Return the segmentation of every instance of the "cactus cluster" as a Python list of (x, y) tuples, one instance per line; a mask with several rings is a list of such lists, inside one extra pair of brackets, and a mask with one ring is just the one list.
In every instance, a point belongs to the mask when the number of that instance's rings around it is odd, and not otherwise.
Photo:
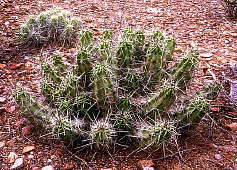
[(27, 22), (21, 26), (19, 34), (22, 40), (26, 43), (32, 45), (36, 45), (36, 46), (44, 43), (55, 42), (59, 42), (63, 44), (70, 44), (76, 41), (78, 38), (79, 33), (82, 27), (81, 21), (77, 18), (72, 16), (72, 14), (68, 11), (64, 10), (60, 8), (55, 8), (55, 9), (44, 11), (39, 14), (36, 16), (30, 16)]
[[(138, 30), (126, 29), (121, 37), (121, 42), (117, 43), (113, 40), (111, 31), (104, 31), (100, 38), (94, 38), (92, 33), (88, 30), (82, 31), (80, 38), (80, 42), (74, 65), (64, 65), (64, 59), (60, 56), (54, 56), (42, 64), (43, 78), (41, 89), (48, 107), (42, 106), (26, 92), (21, 89), (16, 91), (14, 95), (16, 100), (22, 108), (22, 112), (34, 122), (45, 123), (46, 130), (51, 130), (62, 139), (68, 142), (81, 142), (81, 145), (91, 146), (100, 149), (106, 149), (115, 144), (120, 143), (129, 142), (143, 148), (158, 148), (162, 145), (175, 139), (180, 132), (187, 126), (193, 126), (201, 121), (207, 112), (209, 107), (208, 100), (212, 100), (217, 96), (219, 88), (213, 85), (199, 93), (190, 101), (182, 100), (187, 95), (186, 91), (193, 73), (198, 64), (198, 52), (194, 50), (186, 53), (180, 57), (180, 63), (173, 64), (173, 54), (175, 47), (175, 42), (174, 38), (159, 31), (152, 33), (146, 33), (142, 30)], [(180, 104), (184, 106), (181, 110), (174, 113), (172, 107)]]

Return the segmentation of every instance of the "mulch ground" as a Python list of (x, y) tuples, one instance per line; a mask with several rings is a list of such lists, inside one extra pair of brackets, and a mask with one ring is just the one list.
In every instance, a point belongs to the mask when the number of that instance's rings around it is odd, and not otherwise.
[[(20, 24), (24, 23), (29, 15), (36, 14), (40, 11), (57, 6), (70, 10), (74, 14), (82, 19), (85, 23), (86, 27), (91, 29), (97, 34), (106, 29), (112, 29), (117, 33), (128, 26), (148, 30), (162, 30), (173, 34), (177, 39), (177, 45), (176, 54), (180, 53), (191, 47), (198, 47), (201, 54), (200, 59), (201, 61), (199, 70), (196, 75), (194, 81), (196, 86), (205, 86), (212, 78), (212, 73), (219, 75), (230, 65), (237, 62), (237, 21), (231, 19), (225, 16), (224, 8), (221, 4), (221, 0), (154, 0), (150, 1), (114, 0), (103, 1), (95, 0), (82, 1), (74, 0), (41, 1), (29, 0), (22, 1), (6, 0), (0, 0), (0, 99), (1, 97), (0, 106), (0, 169), (9, 169), (13, 163), (10, 163), (8, 157), (11, 152), (15, 152), (18, 157), (24, 157), (24, 166), (22, 169), (33, 169), (41, 168), (48, 165), (52, 165), (56, 169), (91, 169), (106, 168), (129, 169), (139, 169), (139, 160), (152, 160), (157, 169), (236, 169), (237, 165), (237, 155), (236, 132), (227, 129), (226, 125), (232, 123), (237, 122), (237, 114), (236, 110), (229, 106), (228, 101), (226, 97), (228, 93), (228, 86), (222, 93), (218, 100), (213, 103), (212, 112), (204, 118), (201, 124), (194, 130), (189, 131), (178, 141), (177, 148), (173, 150), (171, 154), (164, 154), (158, 151), (154, 153), (150, 151), (131, 154), (134, 148), (126, 149), (119, 148), (103, 153), (87, 150), (73, 150), (64, 146), (63, 144), (56, 140), (41, 136), (31, 128), (28, 135), (22, 132), (22, 128), (27, 127), (22, 123), (23, 117), (19, 111), (11, 96), (11, 92), (18, 86), (24, 85), (29, 91), (37, 93), (40, 80), (39, 65), (38, 58), (40, 54), (48, 54), (54, 52), (64, 53), (66, 55), (71, 55), (75, 48), (65, 49), (47, 46), (40, 48), (27, 47), (21, 44), (18, 40), (17, 33)], [(35, 150), (22, 154), (23, 148), (28, 146), (35, 146)]]

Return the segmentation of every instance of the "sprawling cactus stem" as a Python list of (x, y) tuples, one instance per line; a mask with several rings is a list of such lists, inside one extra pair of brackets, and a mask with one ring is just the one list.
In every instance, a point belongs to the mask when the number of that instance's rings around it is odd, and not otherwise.
[(109, 147), (112, 144), (114, 135), (115, 135), (115, 130), (114, 132), (112, 125), (108, 123), (110, 122), (99, 120), (91, 125), (91, 128), (89, 136), (92, 143), (98, 149), (105, 149)]
[(196, 51), (191, 51), (191, 52), (186, 54), (185, 58), (180, 62), (174, 70), (172, 74), (172, 75), (174, 79), (177, 83), (180, 88), (185, 88), (186, 86), (187, 80), (188, 82), (191, 78), (191, 75), (194, 70), (196, 67), (199, 61), (198, 58), (198, 52)]
[(137, 133), (136, 135), (139, 140), (140, 147), (145, 148), (153, 147), (155, 148), (159, 148), (161, 144), (165, 142), (169, 139), (176, 134), (175, 127), (173, 123), (172, 122), (164, 121), (159, 121), (152, 124), (144, 123), (140, 124), (137, 128)]
[(171, 86), (167, 86), (162, 89), (161, 90), (158, 94), (156, 94), (149, 100), (145, 106), (145, 111), (147, 115), (153, 118), (157, 115), (155, 115), (156, 113), (160, 114), (167, 109), (175, 102), (176, 96), (175, 97), (176, 92), (176, 88)]
[(220, 91), (222, 87), (221, 86), (218, 82), (215, 82), (211, 83), (208, 87), (204, 89), (205, 97), (209, 100), (215, 100), (217, 98)]
[(66, 66), (63, 61), (62, 57), (60, 56), (55, 55), (54, 57), (53, 55), (53, 64), (57, 72), (61, 75), (66, 71)]
[(43, 106), (32, 97), (31, 97), (29, 93), (24, 90), (23, 88), (19, 88), (18, 90), (17, 88), (13, 94), (13, 95), (16, 101), (21, 107), (22, 113), (33, 123), (41, 127), (47, 124), (45, 123), (49, 121), (47, 116), (48, 112), (49, 111), (45, 110)]
[(146, 64), (146, 70), (159, 71), (163, 66), (163, 54), (162, 50), (159, 46), (155, 45), (157, 46), (152, 46), (148, 49), (147, 53)]
[(122, 42), (121, 41), (119, 48), (118, 53), (117, 51), (118, 65), (121, 67), (126, 68), (130, 68), (132, 63), (132, 44), (130, 42), (126, 41)]
[(105, 114), (105, 115), (109, 113), (111, 107), (113, 107), (112, 105), (116, 100), (116, 92), (112, 79), (111, 75), (112, 73), (110, 69), (109, 71), (108, 65), (100, 64), (98, 66), (97, 64), (93, 71), (94, 83), (94, 91), (97, 102), (99, 106), (102, 110), (103, 114)]
[(57, 121), (53, 128), (53, 132), (57, 135), (63, 140), (66, 142), (71, 142), (75, 140), (77, 138), (81, 131), (80, 127), (74, 125), (72, 121), (68, 118), (64, 117), (66, 118), (60, 118), (60, 120), (57, 120)]
[(207, 101), (203, 99), (197, 99), (197, 100), (190, 103), (183, 113), (181, 121), (181, 126), (185, 127), (185, 126), (189, 125), (198, 124), (208, 111), (209, 109), (209, 105)]
[(166, 62), (169, 62), (173, 60), (173, 54), (175, 47), (175, 39), (172, 37), (167, 37), (165, 40), (166, 44), (165, 42), (165, 56)]
[(61, 79), (55, 70), (53, 70), (51, 66), (48, 64), (43, 64), (42, 67), (44, 73), (44, 77), (48, 79), (50, 81), (52, 81), (56, 86), (56, 84), (60, 84), (62, 80)]
[(93, 40), (94, 42), (93, 38), (93, 34), (89, 31), (83, 31), (80, 39), (81, 44), (81, 48), (84, 50), (91, 50), (93, 45)]

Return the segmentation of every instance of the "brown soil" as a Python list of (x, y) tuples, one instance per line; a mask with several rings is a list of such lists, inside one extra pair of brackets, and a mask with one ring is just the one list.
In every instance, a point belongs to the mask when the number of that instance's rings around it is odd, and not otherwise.
[[(56, 6), (58, 6), (71, 11), (82, 19), (87, 27), (92, 29), (95, 33), (99, 33), (104, 29), (111, 29), (118, 33), (123, 28), (128, 26), (150, 30), (160, 29), (175, 35), (178, 45), (176, 54), (186, 50), (189, 47), (197, 46), (201, 54), (201, 61), (200, 68), (196, 75), (195, 80), (196, 87), (201, 86), (205, 86), (211, 79), (210, 71), (217, 75), (226, 70), (226, 66), (237, 62), (237, 25), (236, 21), (225, 17), (224, 9), (220, 1), (196, 0), (180, 0), (170, 1), (166, 0), (142, 1), (131, 0), (101, 1), (97, 0), (83, 1), (72, 0), (68, 1), (53, 0), (43, 1), (28, 0), (22, 1), (6, 0), (2, 0), (0, 4), (0, 38), (1, 42), (0, 47), (0, 97), (7, 99), (0, 104), (0, 142), (6, 142), (5, 146), (0, 148), (0, 169), (9, 169), (12, 164), (7, 159), (10, 152), (14, 152), (20, 157), (24, 155), (25, 162), (23, 169), (29, 169), (51, 165), (56, 169), (64, 169), (66, 165), (72, 164), (75, 169), (90, 169), (107, 168), (128, 169), (139, 169), (139, 160), (153, 160), (157, 169), (236, 169), (237, 165), (237, 154), (236, 133), (227, 129), (225, 125), (236, 122), (237, 118), (237, 113), (235, 109), (227, 104), (230, 102), (225, 98), (228, 91), (228, 86), (222, 93), (218, 101), (213, 102), (212, 111), (209, 115), (205, 117), (200, 125), (195, 129), (191, 130), (181, 137), (176, 146), (164, 156), (162, 152), (145, 151), (132, 154), (134, 148), (126, 149), (116, 146), (115, 149), (104, 153), (87, 150), (73, 150), (66, 148), (63, 144), (56, 140), (41, 136), (36, 131), (24, 136), (22, 133), (23, 124), (18, 126), (16, 123), (23, 118), (12, 98), (11, 93), (16, 86), (23, 85), (36, 94), (40, 80), (39, 65), (37, 57), (41, 52), (48, 53), (59, 50), (59, 48), (49, 46), (40, 48), (27, 47), (20, 44), (16, 35), (20, 25), (24, 22), (29, 15), (36, 14), (40, 11)], [(22, 154), (22, 149), (26, 146), (34, 145), (37, 148), (30, 153)], [(61, 49), (60, 52), (70, 56), (75, 49)], [(206, 53), (212, 53), (211, 57), (204, 57)], [(223, 157), (218, 160), (218, 153)]]

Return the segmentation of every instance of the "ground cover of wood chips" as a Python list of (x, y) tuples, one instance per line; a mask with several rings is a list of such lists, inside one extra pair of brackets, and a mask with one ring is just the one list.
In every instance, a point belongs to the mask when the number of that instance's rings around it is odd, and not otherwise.
[[(228, 72), (228, 66), (237, 63), (237, 21), (226, 17), (225, 12), (220, 0), (155, 0), (151, 1), (133, 0), (108, 0), (104, 1), (94, 0), (58, 0), (52, 1), (36, 0), (0, 0), (0, 99), (0, 169), (10, 169), (16, 158), (24, 157), (24, 164), (22, 169), (40, 169), (47, 166), (51, 166), (55, 169), (96, 169), (103, 168), (126, 169), (139, 169), (141, 165), (151, 164), (156, 169), (237, 169), (237, 145), (236, 141), (237, 127), (237, 112), (228, 99), (229, 86), (222, 77), (222, 72)], [(141, 28), (145, 30), (162, 30), (172, 34), (176, 37), (178, 46), (175, 51), (176, 56), (183, 52), (188, 48), (197, 47), (201, 53), (200, 57), (201, 63), (192, 83), (195, 88), (200, 88), (204, 86), (215, 77), (223, 82), (224, 88), (217, 101), (213, 102), (210, 114), (204, 118), (201, 124), (195, 129), (188, 132), (179, 140), (177, 148), (173, 150), (171, 154), (164, 155), (164, 153), (157, 151), (151, 155), (151, 151), (147, 151), (131, 154), (134, 148), (125, 149), (119, 148), (103, 153), (87, 150), (71, 150), (58, 141), (45, 137), (39, 136), (23, 117), (10, 94), (18, 84), (22, 84), (30, 91), (38, 95), (38, 86), (41, 79), (40, 67), (38, 59), (40, 55), (47, 56), (53, 53), (59, 53), (70, 57), (77, 50), (73, 48), (61, 48), (48, 45), (41, 48), (28, 47), (19, 43), (17, 33), (20, 24), (24, 23), (28, 16), (56, 6), (61, 7), (70, 11), (83, 20), (86, 27), (92, 29), (97, 36), (105, 29), (111, 29), (118, 33), (124, 28), (128, 27)]]

